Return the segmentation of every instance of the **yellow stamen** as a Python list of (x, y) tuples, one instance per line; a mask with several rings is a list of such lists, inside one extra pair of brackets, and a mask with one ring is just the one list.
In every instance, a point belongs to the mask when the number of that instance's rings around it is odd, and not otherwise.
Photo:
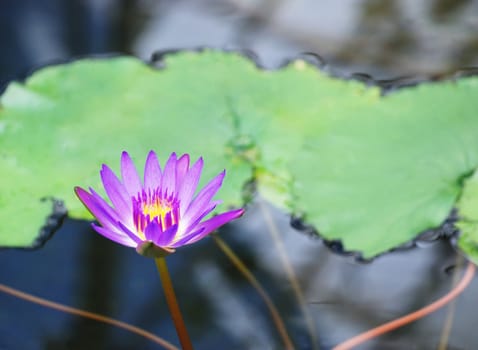
[(149, 215), (151, 219), (156, 217), (160, 217), (162, 220), (166, 214), (171, 211), (172, 208), (168, 205), (163, 205), (160, 203), (154, 203), (146, 204), (146, 202), (143, 206), (142, 210), (144, 214), (145, 215)]
[(152, 220), (157, 217), (160, 219), (161, 225), (163, 230), (166, 230), (166, 225), (165, 218), (166, 214), (170, 213), (172, 209), (172, 207), (169, 203), (162, 201), (159, 198), (152, 203), (144, 203), (142, 209), (144, 215), (149, 215), (150, 219), (151, 220)]

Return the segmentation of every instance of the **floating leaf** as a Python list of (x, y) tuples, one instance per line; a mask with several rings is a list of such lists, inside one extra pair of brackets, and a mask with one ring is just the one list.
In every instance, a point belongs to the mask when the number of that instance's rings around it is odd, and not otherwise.
[(228, 172), (225, 185), (220, 196), (226, 205), (241, 206), (242, 187), (253, 177), (262, 196), (292, 213), (303, 213), (305, 220), (316, 228), (325, 239), (341, 240), (346, 250), (361, 251), (364, 257), (371, 257), (411, 240), (421, 231), (438, 226), (447, 216), (461, 191), (462, 179), (478, 166), (478, 78), (470, 78), (404, 88), (382, 97), (379, 87), (369, 87), (360, 82), (333, 78), (300, 60), (276, 71), (259, 70), (252, 62), (237, 54), (205, 51), (201, 53), (184, 52), (166, 56), (165, 69), (157, 70), (133, 58), (87, 59), (39, 70), (25, 84), (11, 83), (1, 99), (0, 167), (4, 173), (0, 187), (0, 218), (5, 226), (0, 229), (0, 243), (7, 246), (30, 245), (50, 208), (39, 200), (49, 195), (64, 201), (72, 217), (89, 218), (71, 192), (74, 185), (99, 187), (98, 169), (101, 163), (116, 164), (121, 150), (126, 149), (142, 164), (148, 149), (155, 149), (163, 158), (173, 151), (203, 155), (207, 165), (207, 179), (225, 167)]
[(456, 225), (461, 231), (458, 241), (458, 246), (467, 256), (471, 260), (476, 264), (478, 264), (478, 171), (475, 171), (472, 177), (466, 180), (463, 191), (458, 203), (459, 216), (460, 218)]

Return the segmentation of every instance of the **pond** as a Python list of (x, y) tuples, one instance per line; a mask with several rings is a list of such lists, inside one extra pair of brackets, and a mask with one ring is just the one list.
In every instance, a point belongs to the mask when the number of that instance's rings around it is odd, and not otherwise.
[[(384, 255), (371, 263), (357, 263), (354, 259), (333, 253), (318, 240), (290, 228), (287, 216), (262, 203), (254, 203), (243, 218), (220, 231), (220, 235), (253, 273), (273, 300), (292, 338), (299, 349), (312, 349), (306, 323), (267, 220), (264, 215), (271, 215), (286, 253), (304, 297), (307, 312), (311, 318), (321, 347), (326, 349), (354, 335), (426, 305), (444, 295), (451, 288), (457, 256), (448, 243), (440, 240), (419, 242), (420, 247)], [(141, 257), (133, 250), (114, 244), (95, 233), (86, 222), (67, 220), (63, 226), (43, 248), (37, 251), (3, 250), (0, 255), (2, 283), (54, 301), (107, 315), (144, 328), (174, 343), (176, 337), (153, 260)], [(195, 346), (199, 349), (273, 349), (282, 347), (281, 339), (264, 302), (256, 291), (210, 238), (178, 251), (167, 259), (181, 307)], [(2, 294), (0, 298), (0, 349), (157, 349), (157, 345), (137, 335), (89, 320), (45, 308)], [(435, 349), (447, 317), (446, 308), (428, 317), (369, 343), (365, 348), (407, 348), (412, 344), (418, 349)], [(476, 344), (473, 328), (478, 318), (472, 307), (478, 286), (475, 280), (455, 304), (453, 327), (448, 349), (472, 349)]]
[[(315, 52), (323, 57), (326, 70), (341, 76), (361, 72), (379, 79), (439, 77), (449, 75), (465, 67), (478, 67), (476, 3), (468, 1), (453, 2), (438, 0), (425, 3), (365, 1), (323, 2), (305, 1), (260, 1), (254, 4), (242, 0), (158, 1), (76, 1), (62, 2), (44, 0), (20, 2), (7, 1), (0, 4), (1, 33), (0, 92), (11, 79), (21, 79), (40, 66), (81, 56), (116, 52), (132, 54), (148, 60), (156, 50), (204, 46), (252, 49), (265, 67), (273, 68), (302, 52)], [(447, 239), (431, 234), (404, 248), (381, 256), (370, 262), (357, 261), (356, 256), (344, 254), (339, 243), (324, 244), (317, 236), (292, 228), (290, 217), (258, 197), (253, 200), (242, 218), (221, 229), (218, 236), (228, 244), (255, 277), (275, 305), (289, 335), (297, 349), (328, 349), (362, 332), (425, 306), (446, 294), (465, 270), (465, 263)], [(56, 234), (40, 249), (34, 251), (6, 249), (0, 251), (0, 283), (56, 302), (108, 316), (143, 328), (177, 345), (177, 338), (153, 260), (141, 257), (133, 250), (113, 244), (94, 232), (88, 222), (67, 218)], [(236, 267), (213, 238), (207, 238), (168, 257), (168, 264), (181, 308), (196, 349), (283, 349), (284, 345), (270, 311), (261, 294)], [(47, 308), (1, 293), (0, 298), (0, 349), (157, 349), (162, 347), (138, 335), (107, 325)], [(474, 280), (456, 302), (416, 322), (365, 343), (358, 349), (476, 349), (478, 344), (474, 331), (478, 316), (475, 310), (478, 284)]]

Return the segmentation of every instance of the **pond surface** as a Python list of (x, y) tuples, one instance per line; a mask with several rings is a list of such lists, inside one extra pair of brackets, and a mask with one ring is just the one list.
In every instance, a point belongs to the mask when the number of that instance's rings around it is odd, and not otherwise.
[[(358, 263), (353, 258), (332, 253), (323, 243), (289, 227), (287, 216), (263, 204), (255, 204), (250, 207), (246, 215), (220, 232), (220, 236), (227, 242), (257, 278), (275, 303), (291, 337), (299, 349), (312, 349), (307, 326), (264, 214), (263, 208), (271, 214), (303, 293), (306, 305), (322, 349), (327, 349), (352, 336), (426, 305), (444, 295), (451, 287), (456, 256), (449, 243), (441, 240), (421, 243), (421, 247), (387, 254), (368, 264)], [(169, 315), (153, 260), (139, 256), (135, 251), (112, 243), (92, 231), (87, 222), (67, 220), (63, 226), (43, 248), (36, 251), (4, 250), (0, 252), (0, 282), (54, 301), (110, 316), (146, 329), (178, 345), (173, 325)], [(182, 248), (167, 258), (179, 301), (196, 349), (282, 349), (281, 340), (263, 300), (214, 242), (211, 237), (196, 244)], [(0, 349), (157, 349), (161, 347), (134, 334), (89, 320), (45, 308), (0, 293)], [(362, 349), (436, 349), (447, 317), (447, 310), (443, 309), (426, 318), (366, 344)], [(474, 329), (478, 319), (475, 309), (478, 285), (475, 280), (456, 302), (448, 349), (475, 349), (478, 345)]]
[[(276, 67), (286, 59), (305, 51), (319, 53), (328, 64), (326, 68), (342, 76), (361, 71), (381, 80), (407, 76), (439, 76), (467, 67), (478, 67), (478, 3), (471, 1), (322, 1), (271, 1), (213, 0), (153, 1), (39, 0), (21, 1), (5, 0), (0, 3), (0, 92), (8, 81), (25, 77), (39, 66), (84, 55), (116, 52), (133, 54), (148, 60), (155, 50), (203, 46), (253, 49), (265, 67)], [(420, 247), (384, 255), (369, 264), (357, 263), (354, 258), (332, 253), (321, 241), (291, 228), (287, 215), (268, 206), (301, 289), (321, 349), (329, 349), (343, 340), (421, 307), (439, 298), (451, 288), (454, 271), (461, 275), (463, 268), (453, 268), (459, 260), (449, 242), (442, 240), (419, 243)], [(137, 255), (135, 251), (113, 244), (92, 231), (87, 222), (68, 220), (43, 249), (34, 251), (0, 250), (0, 283), (61, 303), (110, 316), (149, 330), (171, 342), (178, 344), (153, 261)], [(185, 320), (197, 349), (282, 349), (282, 343), (263, 299), (210, 238), (178, 251), (167, 259)], [(160, 347), (138, 336), (113, 327), (52, 310), (0, 293), (0, 350), (73, 349), (156, 349)], [(312, 349), (306, 320), (298, 302), (260, 203), (256, 201), (242, 218), (219, 233), (257, 278), (275, 303), (290, 335), (298, 349)], [(426, 318), (366, 344), (360, 349), (437, 349), (448, 314), (446, 308)], [(456, 302), (447, 349), (478, 349), (478, 340), (476, 336), (478, 284), (475, 279)]]
[(66, 60), (83, 55), (118, 52), (132, 54), (148, 60), (154, 51), (175, 48), (203, 47), (252, 49), (266, 67), (277, 67), (285, 60), (303, 52), (311, 52), (321, 55), (328, 64), (328, 68), (342, 75), (360, 72), (370, 74), (377, 79), (388, 79), (406, 76), (438, 76), (468, 67), (478, 67), (478, 2), (469, 0), (388, 1), (370, 0), (317, 1), (313, 0), (180, 0), (27, 0), (21, 1), (3, 0), (0, 4), (0, 87), (10, 80), (26, 75), (38, 66)]

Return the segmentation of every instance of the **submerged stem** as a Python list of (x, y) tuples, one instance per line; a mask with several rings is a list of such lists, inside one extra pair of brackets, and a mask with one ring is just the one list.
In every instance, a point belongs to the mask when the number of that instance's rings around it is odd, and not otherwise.
[(281, 262), (300, 308), (301, 311), (304, 317), (311, 341), (311, 348), (315, 350), (319, 349), (318, 341), (314, 326), (314, 322), (308, 310), (306, 301), (303, 292), (289, 258), (278, 228), (266, 204), (261, 200), (258, 205), (262, 213), (270, 234), (275, 244)]
[[(448, 342), (450, 334), (452, 329), (456, 303), (456, 298), (450, 302), (448, 308), (447, 313), (444, 324), (442, 330), (439, 344), (437, 350), (446, 350), (448, 347)], [(453, 290), (456, 286), (459, 280), (459, 271), (464, 263), (464, 257), (460, 254), (456, 255), (455, 267), (453, 272), (452, 283), (451, 289)]]
[(265, 303), (272, 317), (272, 319), (282, 339), (284, 345), (284, 349), (289, 350), (295, 350), (294, 346), (290, 338), (280, 315), (270, 297), (252, 273), (234, 252), (224, 240), (220, 238), (217, 234), (213, 234), (212, 236), (215, 242), (222, 251), (257, 291)]
[(165, 257), (160, 257), (155, 259), (156, 265), (159, 273), (166, 299), (176, 330), (179, 339), (183, 350), (194, 350), (186, 328), (183, 319), (176, 297), (166, 262)]
[(178, 348), (167, 341), (143, 329), (109, 317), (95, 313), (71, 307), (36, 296), (7, 286), (0, 283), (0, 291), (18, 298), (49, 308), (62, 312), (75, 315), (111, 325), (131, 332), (141, 336), (169, 350), (178, 350)]
[(402, 317), (379, 326), (356, 336), (336, 346), (331, 350), (349, 350), (369, 340), (408, 324), (426, 316), (444, 306), (461, 294), (464, 291), (471, 281), (475, 273), (475, 265), (471, 262), (469, 262), (468, 266), (460, 282), (448, 293), (440, 299), (425, 307)]

